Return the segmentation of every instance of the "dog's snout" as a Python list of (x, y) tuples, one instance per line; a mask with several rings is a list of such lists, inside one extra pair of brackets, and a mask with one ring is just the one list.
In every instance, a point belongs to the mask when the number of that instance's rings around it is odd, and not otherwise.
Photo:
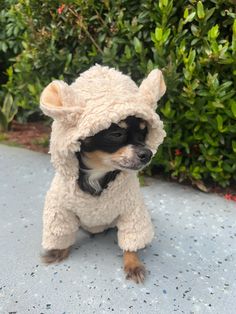
[(148, 149), (144, 148), (142, 148), (138, 150), (137, 155), (141, 162), (144, 163), (144, 164), (149, 162), (152, 156), (152, 152)]

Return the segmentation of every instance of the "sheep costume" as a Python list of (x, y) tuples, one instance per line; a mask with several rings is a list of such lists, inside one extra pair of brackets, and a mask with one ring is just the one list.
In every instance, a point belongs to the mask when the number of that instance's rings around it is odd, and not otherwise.
[(46, 197), (43, 218), (43, 238), (42, 245), (45, 250), (58, 249), (64, 249), (70, 247), (76, 241), (76, 232), (80, 227), (93, 233), (97, 233), (111, 227), (118, 227), (118, 244), (121, 249), (127, 251), (136, 251), (152, 241), (154, 234), (150, 216), (143, 202), (136, 171), (120, 171), (115, 180), (109, 183), (100, 196), (93, 196), (81, 190), (77, 182), (79, 173), (79, 163), (75, 153), (80, 151), (80, 141), (101, 131), (108, 128), (112, 123), (118, 123), (129, 116), (134, 116), (144, 119), (148, 126), (148, 133), (146, 139), (147, 146), (154, 154), (165, 137), (165, 133), (162, 122), (155, 111), (157, 102), (165, 92), (165, 85), (161, 71), (157, 69), (152, 71), (139, 87), (129, 77), (114, 69), (104, 66), (96, 65), (80, 75), (70, 86), (62, 81), (53, 81), (43, 91), (40, 100), (40, 106), (43, 112), (54, 119), (51, 136), (50, 145), (51, 160), (55, 168), (56, 173)]

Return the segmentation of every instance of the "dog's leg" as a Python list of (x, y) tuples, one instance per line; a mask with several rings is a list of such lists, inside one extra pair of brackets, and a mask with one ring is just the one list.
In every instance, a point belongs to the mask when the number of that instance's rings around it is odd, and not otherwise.
[(70, 248), (75, 242), (76, 238), (76, 233), (79, 227), (79, 220), (75, 213), (67, 209), (67, 203), (64, 196), (63, 199), (63, 186), (59, 185), (60, 181), (56, 186), (52, 186), (48, 193), (46, 198), (43, 216), (43, 228), (42, 247), (44, 253), (40, 256), (42, 257), (42, 261), (48, 264), (62, 261), (69, 256)]
[(69, 256), (70, 248), (65, 248), (67, 249), (54, 249), (45, 251), (41, 256), (42, 261), (46, 264), (48, 264), (60, 262), (67, 258)]
[(144, 266), (139, 259), (139, 258), (136, 252), (124, 251), (123, 259), (124, 263), (124, 270), (126, 274), (126, 279), (129, 279), (134, 281), (137, 283), (143, 283), (143, 282), (145, 278), (145, 268)]

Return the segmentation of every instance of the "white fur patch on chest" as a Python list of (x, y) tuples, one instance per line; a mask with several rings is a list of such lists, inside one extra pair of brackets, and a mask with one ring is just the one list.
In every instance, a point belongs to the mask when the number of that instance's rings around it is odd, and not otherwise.
[(98, 171), (94, 172), (93, 170), (92, 174), (89, 174), (85, 176), (85, 179), (88, 183), (96, 192), (96, 193), (100, 193), (102, 190), (102, 188), (99, 182), (99, 179), (103, 177), (104, 175), (105, 174)]

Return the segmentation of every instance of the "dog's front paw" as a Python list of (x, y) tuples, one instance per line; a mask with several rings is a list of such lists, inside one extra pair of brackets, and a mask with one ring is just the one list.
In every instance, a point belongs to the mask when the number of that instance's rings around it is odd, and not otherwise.
[(42, 261), (46, 264), (48, 264), (60, 262), (65, 259), (69, 256), (70, 248), (65, 248), (67, 249), (55, 249), (46, 251), (41, 255)]
[(124, 270), (126, 274), (126, 279), (135, 281), (138, 285), (138, 283), (143, 283), (143, 282), (145, 278), (145, 268), (144, 266), (139, 259), (139, 258), (136, 252), (125, 251), (124, 254), (123, 259), (124, 257)]
[(138, 284), (141, 283), (143, 283), (145, 278), (145, 272), (146, 274), (145, 268), (143, 264), (138, 264), (140, 265), (127, 265), (124, 269), (124, 270), (126, 274), (126, 279), (131, 280), (132, 280)]

